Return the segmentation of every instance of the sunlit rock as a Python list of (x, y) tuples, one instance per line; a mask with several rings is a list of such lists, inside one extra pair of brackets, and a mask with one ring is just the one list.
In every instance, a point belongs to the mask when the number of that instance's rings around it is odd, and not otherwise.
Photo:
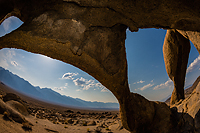
[[(133, 133), (144, 132), (161, 133), (180, 132), (178, 123), (182, 118), (177, 111), (169, 108), (165, 103), (149, 101), (143, 97), (137, 94), (131, 93), (128, 86), (127, 73), (127, 65), (125, 49), (126, 30), (129, 26), (130, 31), (136, 31), (140, 28), (155, 28), (174, 29), (167, 32), (166, 40), (174, 41), (171, 43), (168, 42), (164, 44), (164, 52), (167, 71), (170, 78), (174, 81), (175, 85), (171, 103), (174, 104), (181, 99), (184, 99), (183, 88), (185, 76), (186, 66), (188, 58), (189, 48), (189, 40), (194, 41), (195, 46), (199, 51), (199, 46), (198, 42), (199, 38), (200, 24), (199, 1), (169, 0), (162, 1), (158, 0), (130, 0), (126, 1), (120, 0), (86, 0), (36, 0), (26, 1), (2, 0), (0, 3), (0, 23), (10, 16), (14, 15), (21, 19), (24, 23), (20, 28), (10, 34), (0, 38), (0, 49), (5, 48), (14, 48), (23, 49), (30, 52), (43, 54), (73, 65), (90, 74), (99, 81), (115, 95), (119, 102), (122, 122), (124, 127)], [(195, 122), (199, 122), (199, 113), (197, 113), (195, 118)], [(186, 118), (190, 119), (190, 115)]]

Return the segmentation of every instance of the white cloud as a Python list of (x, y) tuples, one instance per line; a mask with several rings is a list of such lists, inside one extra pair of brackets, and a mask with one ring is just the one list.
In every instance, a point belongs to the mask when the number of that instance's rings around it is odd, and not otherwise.
[(185, 73), (193, 72), (191, 71), (195, 70), (200, 67), (200, 54), (189, 66), (187, 69), (187, 72)]
[(5, 68), (8, 69), (9, 67), (13, 67), (13, 66), (17, 69), (22, 70), (23, 66), (19, 64), (16, 60), (15, 62), (16, 58), (18, 58), (20, 55), (17, 53), (16, 55), (15, 49), (9, 49), (8, 48), (0, 50), (0, 58), (1, 56), (0, 61), (0, 65)]
[(155, 81), (153, 80), (149, 81), (151, 82)]
[(13, 49), (8, 49), (6, 55), (6, 57), (10, 59), (14, 57), (12, 56), (16, 56), (15, 50)]
[(64, 89), (60, 88), (54, 87), (55, 90), (61, 90), (62, 91)]
[(100, 91), (103, 92), (109, 92), (108, 89), (104, 88)]
[(165, 81), (167, 82), (161, 84), (154, 87), (153, 90), (158, 90), (168, 88), (173, 88), (173, 81), (170, 79), (167, 80), (169, 81)]
[(134, 84), (144, 83), (145, 81), (140, 80), (140, 81), (133, 83)]
[(62, 91), (68, 87), (63, 86), (65, 87), (54, 87), (54, 90), (58, 90)]
[[(8, 69), (9, 65), (10, 64), (8, 64), (6, 59), (0, 59), (0, 65), (5, 68)], [(3, 57), (1, 55), (0, 53), (0, 57)]]
[(65, 73), (62, 77), (62, 79), (72, 79), (73, 80), (75, 75), (76, 76), (79, 74), (77, 73), (73, 73), (67, 72), (69, 73)]
[(137, 88), (142, 91), (153, 86), (153, 85), (155, 85), (150, 83), (146, 85), (141, 88)]
[(131, 88), (131, 84), (127, 84), (129, 85), (129, 88)]
[(73, 81), (76, 86), (81, 86), (86, 84), (86, 78), (85, 80), (82, 76), (80, 79), (78, 78), (74, 80)]
[[(82, 77), (80, 78), (78, 78), (74, 80), (73, 81), (76, 86), (78, 86), (82, 87), (81, 90), (89, 90), (91, 88), (97, 88), (102, 90), (106, 88), (100, 83), (96, 83), (95, 80), (90, 80), (92, 79), (88, 80)], [(106, 91), (102, 91), (100, 92), (104, 92)]]
[(95, 86), (94, 80), (88, 80), (82, 77), (80, 79), (78, 78), (74, 80), (73, 81), (76, 86), (81, 86), (83, 90), (88, 90), (90, 88)]
[(7, 19), (2, 23), (2, 24), (5, 31), (7, 33), (10, 31), (11, 27), (11, 25), (12, 17), (11, 17)]
[(129, 26), (126, 30), (126, 32), (131, 32), (129, 28)]
[(17, 65), (18, 67), (18, 63), (15, 61), (11, 61), (11, 64), (16, 67)]
[[(105, 88), (102, 84), (92, 79), (89, 80), (82, 77), (78, 78), (73, 77), (78, 75), (78, 73), (74, 73), (68, 72), (69, 73), (65, 73), (62, 77), (61, 79), (68, 79), (72, 80), (75, 86), (79, 86), (81, 87), (77, 90), (75, 91), (79, 91), (88, 90), (91, 88), (96, 89), (94, 90), (100, 89), (101, 89), (101, 90)], [(68, 86), (68, 83), (66, 83), (65, 86)], [(100, 92), (105, 92), (105, 90), (104, 90)]]

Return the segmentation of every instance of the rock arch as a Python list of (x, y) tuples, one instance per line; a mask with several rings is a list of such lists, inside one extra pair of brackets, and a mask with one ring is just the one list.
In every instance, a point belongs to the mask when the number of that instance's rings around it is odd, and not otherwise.
[(200, 19), (199, 6), (200, 2), (198, 0), (187, 2), (178, 0), (174, 1), (168, 0), (164, 1), (156, 0), (149, 1), (145, 0), (129, 0), (125, 1), (119, 0), (87, 0), (28, 0), (2, 0), (0, 3), (0, 23), (8, 17), (14, 15), (21, 19), (24, 23), (19, 29), (1, 38), (0, 39), (0, 49), (5, 48), (16, 48), (23, 49), (30, 52), (42, 54), (65, 62), (73, 65), (85, 71), (101, 82), (105, 86), (116, 96), (120, 104), (120, 110), (123, 126), (128, 130), (134, 133), (143, 132), (165, 133), (174, 132), (178, 132), (178, 128), (177, 124), (180, 118), (176, 118), (177, 112), (170, 109), (165, 103), (148, 101), (143, 97), (135, 93), (131, 93), (128, 86), (127, 73), (127, 65), (125, 49), (126, 30), (128, 26), (131, 31), (136, 31), (140, 28), (162, 28), (169, 29), (164, 44), (164, 51), (166, 67), (170, 78), (174, 81), (175, 87), (172, 100), (172, 104), (184, 98), (183, 89), (187, 61), (189, 50), (188, 43), (188, 39), (192, 40), (199, 52), (199, 42)]

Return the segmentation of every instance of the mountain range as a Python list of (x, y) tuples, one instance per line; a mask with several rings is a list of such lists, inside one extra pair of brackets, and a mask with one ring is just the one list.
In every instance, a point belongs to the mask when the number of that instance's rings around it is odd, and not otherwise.
[(27, 81), (20, 77), (5, 69), (1, 67), (0, 68), (0, 80), (1, 82), (17, 91), (24, 94), (36, 99), (52, 103), (61, 105), (68, 106), (83, 108), (104, 109), (115, 109), (119, 108), (119, 104), (117, 103), (111, 103), (97, 102), (85, 101), (81, 99), (77, 98), (73, 98), (69, 96), (61, 95), (60, 93), (56, 92), (50, 88), (41, 88), (38, 86), (36, 87), (32, 85)]

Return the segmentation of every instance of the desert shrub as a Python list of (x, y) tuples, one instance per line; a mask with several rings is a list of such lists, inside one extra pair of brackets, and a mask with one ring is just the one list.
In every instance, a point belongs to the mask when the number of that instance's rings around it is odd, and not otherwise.
[(90, 130), (91, 129), (87, 128), (87, 132), (90, 132)]
[(8, 117), (8, 112), (5, 111), (3, 114), (5, 117)]
[(96, 127), (95, 132), (96, 133), (101, 133), (101, 128), (100, 127)]
[(3, 114), (3, 118), (4, 120), (8, 120), (12, 121), (9, 117), (8, 111), (7, 113), (6, 110)]
[(85, 126), (87, 126), (87, 122), (84, 121), (82, 125)]
[(105, 130), (109, 131), (110, 130), (107, 126), (105, 129)]
[(55, 121), (53, 121), (53, 124), (59, 124), (59, 122)]
[(81, 114), (80, 110), (79, 112), (78, 110), (77, 114)]
[(22, 128), (26, 131), (32, 131), (32, 126), (28, 123), (27, 122), (22, 124)]
[(67, 110), (65, 112), (69, 113), (73, 113), (75, 112), (71, 110)]

